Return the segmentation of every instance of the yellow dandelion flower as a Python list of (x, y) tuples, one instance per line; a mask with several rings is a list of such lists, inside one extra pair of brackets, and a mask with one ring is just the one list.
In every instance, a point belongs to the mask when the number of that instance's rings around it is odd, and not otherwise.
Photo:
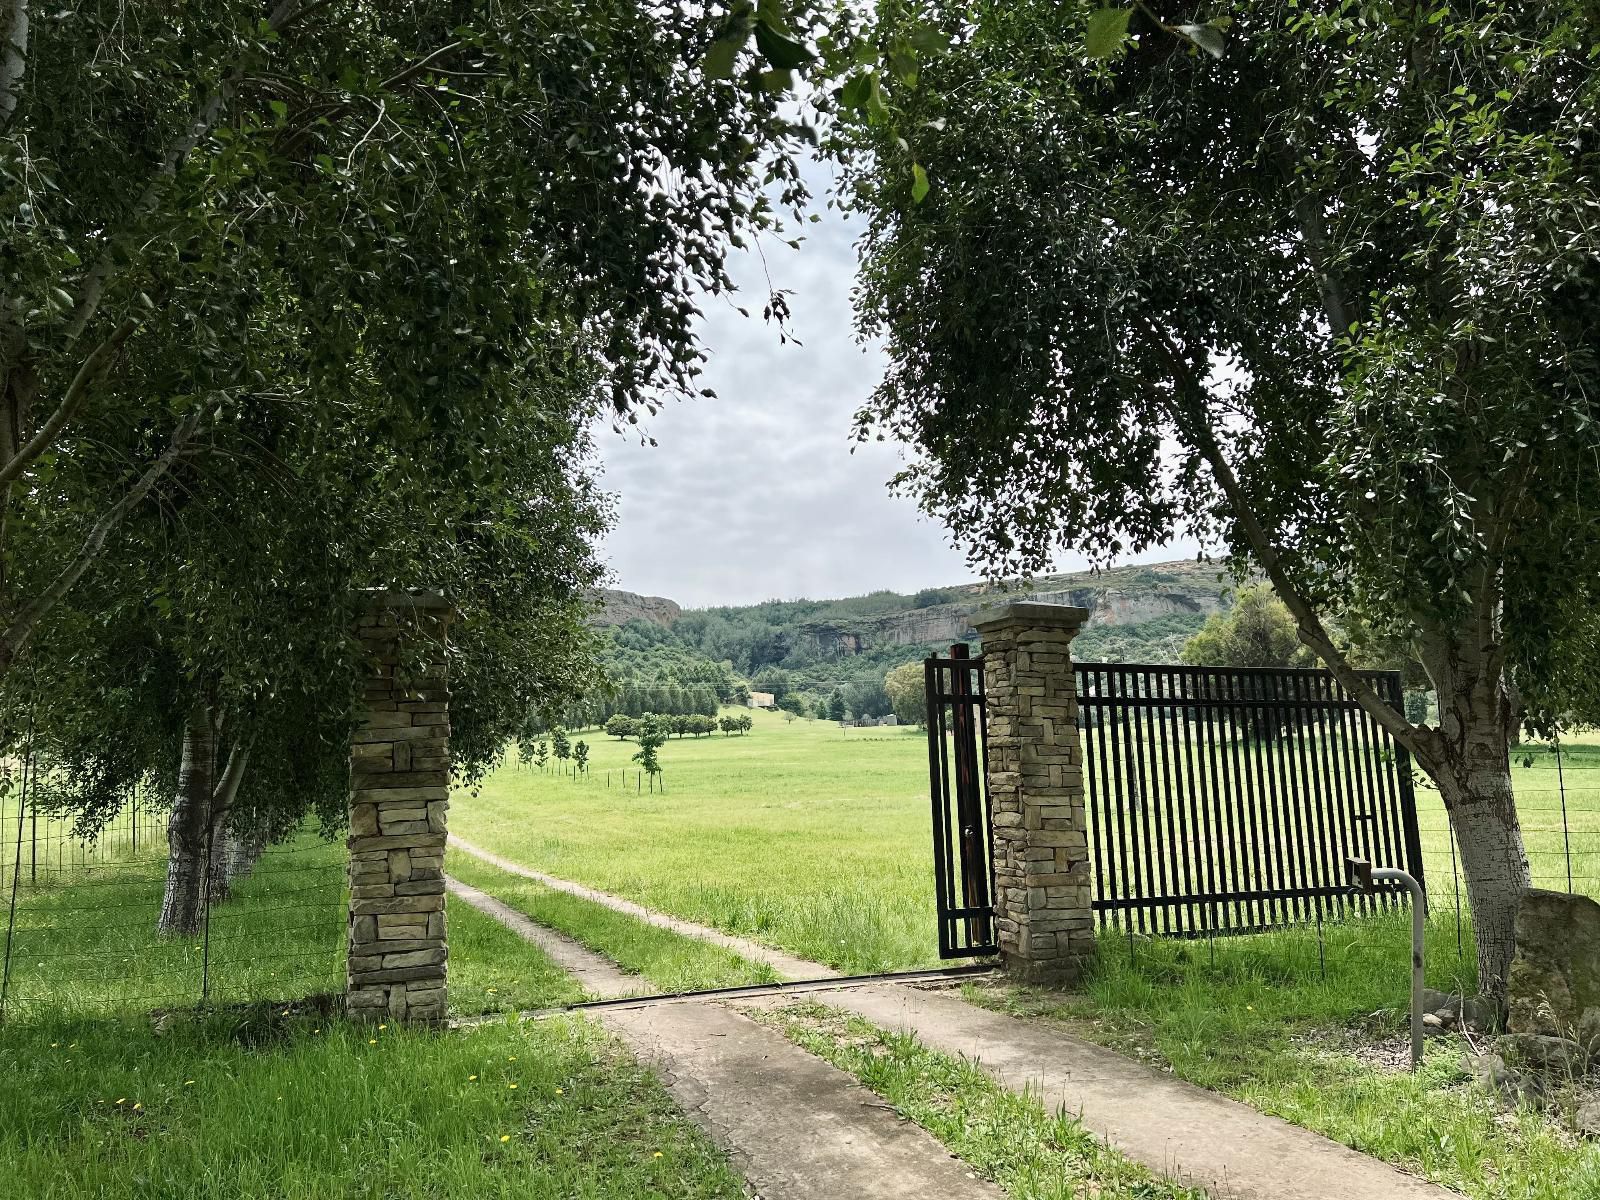
[(512, 1061), (512, 1062), (516, 1061), (516, 1056), (508, 1056), (508, 1061)]
[(57, 1048), (59, 1044), (57, 1043), (51, 1043), (50, 1046), (52, 1048)]
[(564, 1095), (564, 1089), (557, 1087), (554, 1092), (558, 1095)]
[(369, 1045), (377, 1045), (377, 1039), (369, 1039)]
[(469, 1081), (476, 1081), (479, 1077), (475, 1074), (469, 1076)]
[(184, 1081), (184, 1086), (193, 1086), (196, 1081), (192, 1079)]
[(132, 1111), (142, 1111), (142, 1103), (136, 1101), (132, 1107)]
[(493, 988), (487, 988), (486, 990), (487, 994), (495, 994), (497, 989)]
[(381, 1024), (378, 1026), (378, 1030), (381, 1031), (385, 1030), (388, 1026), (385, 1024)]
[(519, 1084), (515, 1082), (508, 1083), (508, 1088), (514, 1090), (518, 1088)]
[(659, 1159), (663, 1157), (663, 1152), (657, 1151), (653, 1153), (653, 1158)]
[(118, 1098), (114, 1104), (119, 1106), (125, 1103), (126, 1097), (122, 1098)]
[(509, 1142), (510, 1138), (510, 1134), (504, 1134), (500, 1136), (500, 1142), (503, 1143)]

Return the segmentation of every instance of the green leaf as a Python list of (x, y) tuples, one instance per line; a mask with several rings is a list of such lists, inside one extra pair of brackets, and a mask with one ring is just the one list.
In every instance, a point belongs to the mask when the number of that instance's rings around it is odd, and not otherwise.
[(783, 93), (791, 89), (794, 84), (794, 75), (791, 70), (779, 68), (762, 72), (760, 76), (760, 83), (763, 90), (773, 94)]
[(859, 111), (866, 108), (872, 91), (873, 79), (871, 71), (863, 71), (849, 78), (842, 87), (840, 94), (840, 105), (846, 109)]
[(730, 78), (734, 73), (738, 55), (743, 46), (744, 38), (740, 36), (723, 38), (714, 42), (704, 57), (702, 64), (705, 73), (712, 78)]
[(896, 48), (891, 50), (888, 56), (888, 65), (891, 72), (899, 81), (910, 87), (915, 87), (918, 75), (918, 66), (915, 52), (906, 48)]
[(1107, 59), (1121, 54), (1129, 36), (1128, 27), (1132, 12), (1132, 8), (1106, 8), (1097, 11), (1090, 16), (1087, 27), (1085, 42), (1086, 54), (1092, 59)]
[(1176, 32), (1213, 57), (1219, 59), (1223, 56), (1226, 46), (1226, 39), (1221, 30), (1212, 25), (1199, 25), (1188, 24), (1176, 26)]
[(920, 164), (913, 163), (912, 170), (913, 183), (912, 190), (912, 196), (915, 203), (920, 204), (924, 201), (930, 190), (930, 184), (925, 171)]
[(778, 69), (795, 69), (811, 61), (813, 55), (805, 45), (775, 27), (764, 18), (755, 26), (755, 37), (758, 50), (771, 66)]
[(912, 32), (907, 39), (908, 44), (920, 53), (943, 55), (950, 52), (950, 40), (943, 32), (929, 26), (921, 26)]

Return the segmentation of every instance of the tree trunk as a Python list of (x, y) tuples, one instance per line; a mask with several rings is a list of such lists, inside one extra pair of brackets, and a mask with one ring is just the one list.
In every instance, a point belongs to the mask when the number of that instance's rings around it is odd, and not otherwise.
[(1422, 763), (1439, 786), (1459, 848), (1473, 918), (1480, 993), (1502, 1003), (1515, 946), (1515, 922), (1518, 905), (1531, 880), (1510, 774), (1509, 753), (1519, 716), (1494, 648), (1478, 645), (1487, 639), (1468, 635), (1448, 645), (1436, 645), (1423, 661), (1437, 689), (1440, 711), (1439, 731)]
[(195, 936), (202, 929), (206, 892), (206, 854), (212, 820), (211, 806), (216, 766), (216, 732), (207, 707), (197, 704), (191, 710), (185, 722), (178, 782), (168, 826), (169, 856), (164, 896), (158, 923), (158, 933), (167, 936)]

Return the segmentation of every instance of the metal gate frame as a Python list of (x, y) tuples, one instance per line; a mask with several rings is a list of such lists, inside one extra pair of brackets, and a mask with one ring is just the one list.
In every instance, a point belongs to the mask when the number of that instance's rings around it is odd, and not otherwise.
[[(1170, 665), (1075, 663), (1097, 924), (1155, 935), (1192, 936), (1246, 932), (1317, 920), (1329, 912), (1392, 906), (1402, 900), (1398, 887), (1383, 889), (1376, 897), (1353, 897), (1342, 873), (1347, 854), (1405, 868), (1421, 880), (1423, 867), (1409, 754), (1324, 669), (1191, 667)], [(1360, 673), (1397, 712), (1403, 704), (1397, 671)]]
[(999, 953), (994, 913), (995, 884), (987, 776), (983, 656), (971, 656), (967, 644), (955, 644), (947, 659), (932, 655), (924, 661), (939, 955), (943, 959), (987, 956)]

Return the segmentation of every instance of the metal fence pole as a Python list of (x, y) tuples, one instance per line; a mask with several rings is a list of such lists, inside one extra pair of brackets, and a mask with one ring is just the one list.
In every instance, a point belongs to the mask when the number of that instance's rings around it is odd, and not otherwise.
[(1567, 802), (1564, 784), (1564, 776), (1560, 744), (1557, 740), (1554, 745), (1559, 788), (1567, 881), (1569, 894), (1573, 894), (1573, 875)]

